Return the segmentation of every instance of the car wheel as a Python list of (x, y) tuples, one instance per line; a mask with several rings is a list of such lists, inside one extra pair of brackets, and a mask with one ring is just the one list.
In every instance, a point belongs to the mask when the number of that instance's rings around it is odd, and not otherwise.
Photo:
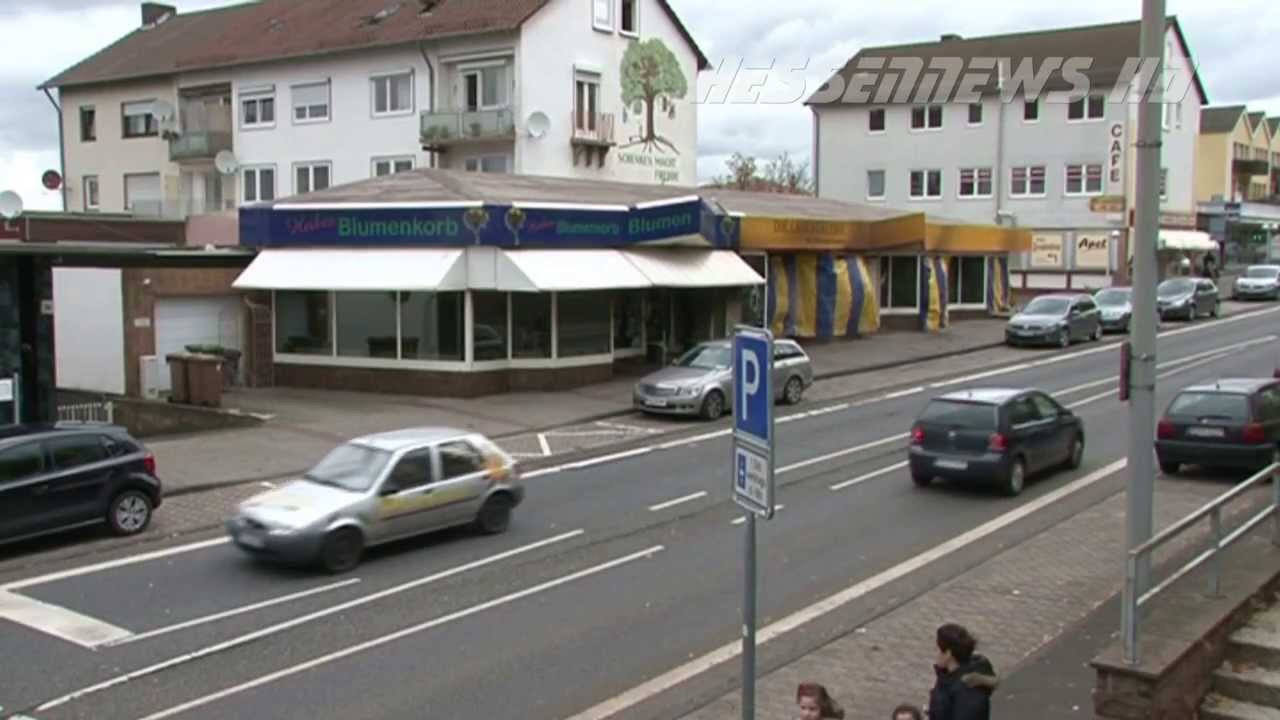
[(1216, 319), (1220, 317), (1220, 303), (1215, 302), (1212, 308), (1210, 313), (1210, 317)]
[(921, 473), (913, 470), (911, 473), (911, 477), (914, 484), (918, 487), (927, 487), (931, 485), (933, 480), (932, 476), (926, 473)]
[(1071, 338), (1068, 330), (1064, 329), (1059, 331), (1056, 340), (1056, 344), (1061, 348), (1068, 348), (1071, 343)]
[(1103, 336), (1103, 330), (1100, 324), (1095, 327), (1090, 340), (1096, 342), (1101, 340)]
[(489, 498), (484, 504), (478, 514), (475, 523), (478, 530), (485, 534), (500, 534), (506, 531), (509, 526), (513, 507), (511, 500), (505, 495), (500, 494)]
[(1023, 490), (1025, 486), (1025, 463), (1022, 458), (1015, 458), (1010, 465), (1007, 471), (1001, 488), (1005, 495), (1012, 497), (1019, 495)]
[(791, 406), (797, 404), (801, 401), (804, 389), (802, 381), (797, 377), (792, 377), (787, 382), (784, 388), (784, 401)]
[(714, 390), (707, 395), (702, 404), (701, 413), (704, 418), (708, 420), (715, 420), (721, 417), (724, 411), (724, 396), (719, 390)]
[(353, 528), (341, 528), (330, 533), (325, 537), (320, 554), (320, 564), (328, 572), (337, 574), (351, 570), (359, 563), (364, 549), (364, 542), (363, 535), (357, 530)]
[(1166, 475), (1174, 475), (1178, 473), (1181, 467), (1179, 462), (1160, 460), (1158, 464), (1162, 473)]
[(148, 526), (152, 516), (153, 504), (151, 498), (141, 491), (135, 490), (127, 490), (115, 496), (109, 504), (107, 517), (110, 528), (113, 533), (120, 536), (128, 536), (140, 533)]
[(1065, 465), (1066, 468), (1072, 470), (1079, 468), (1082, 462), (1084, 449), (1084, 439), (1082, 435), (1076, 434), (1072, 439)]

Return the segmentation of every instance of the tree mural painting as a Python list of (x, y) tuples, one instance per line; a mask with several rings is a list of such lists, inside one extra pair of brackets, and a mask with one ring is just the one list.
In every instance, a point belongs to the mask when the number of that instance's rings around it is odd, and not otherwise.
[(636, 115), (644, 114), (642, 135), (632, 137), (632, 142), (622, 147), (643, 146), (645, 153), (664, 148), (676, 154), (680, 153), (673, 143), (657, 133), (655, 123), (655, 110), (659, 103), (670, 119), (675, 117), (675, 100), (683, 99), (688, 93), (688, 83), (677, 58), (661, 40), (654, 38), (641, 42), (632, 42), (623, 56), (621, 68), (622, 101), (625, 108), (632, 108)]

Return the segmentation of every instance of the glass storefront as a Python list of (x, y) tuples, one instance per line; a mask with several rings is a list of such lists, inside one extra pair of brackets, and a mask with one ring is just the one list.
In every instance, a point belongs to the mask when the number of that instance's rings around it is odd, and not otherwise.
[(473, 334), (474, 352), (474, 360), (479, 361), (506, 360), (508, 356), (508, 294), (504, 292), (480, 291), (472, 293), (472, 301), (474, 324)]
[(644, 293), (640, 291), (620, 291), (614, 298), (613, 348), (615, 353), (630, 351), (642, 351), (644, 336)]
[(609, 301), (611, 292), (568, 292), (558, 294), (558, 334), (557, 355), (562, 358), (609, 354), (611, 350), (611, 305)]
[(550, 293), (511, 293), (513, 338), (512, 357), (518, 359), (548, 359), (552, 357), (551, 339), (552, 321), (552, 297)]
[[(464, 294), (460, 292), (416, 292), (401, 294), (401, 358), (410, 360), (460, 361), (464, 359)], [(341, 311), (338, 317), (342, 321)]]
[(330, 310), (330, 293), (321, 291), (278, 292), (275, 297), (275, 318), (276, 352), (284, 354), (317, 355), (331, 355), (333, 347), (331, 338), (332, 326)]
[(341, 357), (376, 358), (397, 358), (396, 331), (397, 293), (393, 291), (335, 293), (334, 309), (337, 329), (337, 355)]

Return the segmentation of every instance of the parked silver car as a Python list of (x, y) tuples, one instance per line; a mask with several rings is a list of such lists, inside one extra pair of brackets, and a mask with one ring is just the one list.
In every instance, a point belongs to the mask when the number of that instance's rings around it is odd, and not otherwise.
[[(701, 342), (667, 367), (645, 376), (634, 386), (634, 406), (643, 412), (678, 415), (698, 415), (711, 420), (718, 418), (729, 408), (732, 395), (731, 340)], [(773, 381), (776, 399), (791, 404), (799, 403), (803, 394), (815, 381), (811, 360), (797, 342), (789, 339), (779, 339), (774, 342)]]
[(1126, 287), (1113, 287), (1100, 290), (1094, 294), (1094, 301), (1099, 308), (1102, 327), (1104, 332), (1128, 332), (1132, 317), (1132, 288)]
[(246, 500), (225, 526), (237, 546), (254, 556), (294, 563), (317, 563), (330, 572), (342, 572), (357, 565), (365, 548), (410, 536), (470, 523), (483, 533), (500, 533), (507, 529), (512, 510), (524, 497), (515, 460), (482, 435), (449, 428), (424, 428), (390, 432), (358, 438), (336, 448), (300, 479)]
[(1236, 280), (1234, 287), (1235, 298), (1243, 299), (1266, 299), (1275, 300), (1280, 299), (1280, 266), (1274, 265), (1255, 265), (1247, 268), (1244, 274)]
[(1161, 320), (1170, 319), (1176, 317), (1191, 321), (1200, 316), (1207, 315), (1215, 318), (1219, 316), (1220, 302), (1217, 287), (1211, 280), (1200, 278), (1177, 277), (1165, 280), (1157, 286), (1157, 309)]
[(1006, 326), (1006, 343), (1013, 346), (1028, 344), (1051, 344), (1066, 348), (1075, 340), (1099, 340), (1102, 335), (1101, 314), (1092, 297), (1084, 294), (1050, 294), (1036, 297), (1024, 308), (1010, 319)]

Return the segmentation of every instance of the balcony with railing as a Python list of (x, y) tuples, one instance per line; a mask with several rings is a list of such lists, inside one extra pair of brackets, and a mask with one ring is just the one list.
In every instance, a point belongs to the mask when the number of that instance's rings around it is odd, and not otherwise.
[(589, 167), (594, 162), (601, 168), (609, 150), (616, 145), (614, 115), (610, 113), (587, 112), (576, 109), (571, 112), (570, 125), (572, 129), (571, 142), (573, 149), (575, 167), (581, 159), (585, 159), (585, 165)]
[(232, 150), (232, 105), (229, 85), (220, 84), (192, 89), (180, 95), (179, 100), (178, 124), (180, 129), (164, 132), (169, 144), (170, 160), (174, 162), (209, 162), (220, 152)]
[(172, 134), (169, 140), (169, 153), (171, 161), (176, 162), (199, 160), (211, 160), (221, 151), (229, 151), (233, 148), (232, 133), (228, 131), (195, 130)]
[(424, 149), (431, 151), (442, 151), (452, 146), (485, 142), (514, 141), (515, 137), (514, 111), (510, 108), (487, 110), (423, 112), (420, 121), (421, 142)]
[(1269, 164), (1266, 159), (1255, 159), (1235, 158), (1233, 161), (1233, 173), (1236, 175), (1246, 175), (1250, 176), (1265, 175), (1269, 172)]

